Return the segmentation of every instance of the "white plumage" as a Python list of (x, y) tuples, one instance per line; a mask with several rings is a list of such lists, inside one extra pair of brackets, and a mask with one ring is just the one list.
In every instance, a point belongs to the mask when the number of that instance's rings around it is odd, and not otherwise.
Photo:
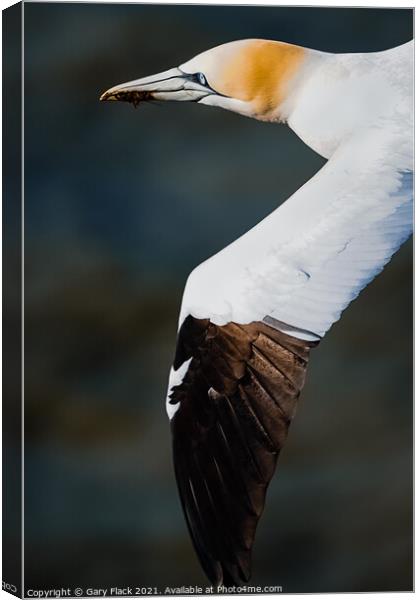
[(335, 55), (265, 40), (243, 40), (214, 48), (169, 71), (111, 88), (102, 99), (126, 100), (136, 103), (150, 99), (192, 101), (229, 110), (261, 120), (288, 124), (306, 144), (328, 160), (318, 173), (271, 214), (244, 235), (193, 270), (187, 282), (181, 307), (177, 347), (170, 375), (166, 407), (172, 428), (175, 471), (185, 517), (201, 564), (213, 584), (242, 583), (250, 579), (251, 551), (257, 525), (264, 507), (266, 490), (275, 468), (277, 456), (283, 446), (304, 383), (309, 354), (347, 306), (380, 271), (412, 231), (413, 153), (412, 93), (412, 43), (379, 53)]
[[(189, 313), (198, 318), (209, 318), (220, 326), (230, 321), (247, 323), (270, 315), (285, 323), (322, 337), (349, 303), (384, 266), (412, 231), (412, 95), (411, 82), (412, 50), (410, 43), (397, 49), (369, 55), (325, 55), (325, 64), (321, 60), (295, 99), (288, 122), (306, 142), (325, 156), (332, 154), (324, 167), (275, 211), (242, 237), (196, 268), (188, 279), (181, 310), (180, 325)], [(317, 115), (309, 109), (309, 105), (317, 107)], [(317, 141), (313, 143), (314, 130), (318, 130)], [(374, 99), (368, 94), (375, 91)]]

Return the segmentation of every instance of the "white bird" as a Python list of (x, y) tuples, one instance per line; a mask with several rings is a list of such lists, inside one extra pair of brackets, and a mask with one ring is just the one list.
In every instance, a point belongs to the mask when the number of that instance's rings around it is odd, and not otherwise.
[(125, 100), (135, 104), (149, 100), (179, 100), (219, 107), (260, 120), (286, 124), (311, 148), (329, 161), (284, 203), (251, 230), (193, 270), (187, 281), (181, 308), (176, 353), (169, 380), (167, 411), (171, 421), (175, 471), (183, 510), (196, 551), (205, 572), (214, 585), (242, 584), (250, 579), (251, 554), (257, 523), (263, 509), (266, 493), (304, 382), (308, 356), (348, 305), (381, 270), (412, 231), (413, 109), (413, 42), (383, 52), (346, 54), (331, 54), (275, 41), (251, 39), (231, 42), (206, 51), (178, 67), (111, 88), (100, 97), (104, 100)]

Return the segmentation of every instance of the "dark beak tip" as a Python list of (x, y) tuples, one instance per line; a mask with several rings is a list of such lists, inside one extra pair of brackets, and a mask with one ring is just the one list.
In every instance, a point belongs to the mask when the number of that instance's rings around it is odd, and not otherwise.
[(149, 91), (144, 91), (132, 89), (126, 90), (120, 90), (110, 91), (103, 93), (100, 97), (100, 101), (120, 101), (129, 103), (135, 106), (139, 105), (141, 103), (154, 100), (153, 93)]
[(110, 90), (105, 92), (100, 96), (99, 101), (121, 101), (130, 103), (136, 106), (142, 102), (153, 100), (153, 95), (150, 91), (127, 90), (120, 91), (119, 89), (114, 91)]

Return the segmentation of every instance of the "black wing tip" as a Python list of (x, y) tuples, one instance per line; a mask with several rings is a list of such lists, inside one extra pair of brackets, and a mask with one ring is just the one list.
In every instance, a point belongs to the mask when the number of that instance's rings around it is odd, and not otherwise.
[[(285, 417), (293, 413), (302, 387), (310, 350), (316, 344), (292, 337), (264, 322), (254, 322), (247, 325), (229, 324), (219, 327), (190, 316), (186, 318), (179, 331), (174, 369), (188, 358), (193, 357), (182, 384), (174, 388), (174, 400), (182, 403), (171, 421), (175, 473), (182, 506), (194, 547), (202, 568), (217, 593), (238, 592), (251, 579), (251, 553), (258, 521), (264, 507), (266, 490), (273, 474), (278, 453), (285, 440), (290, 419)], [(255, 362), (263, 374), (265, 385), (257, 388), (250, 374)], [(223, 482), (230, 480), (229, 490), (223, 489)], [(243, 505), (243, 511), (237, 514), (238, 504)], [(245, 365), (243, 369), (236, 368), (239, 361)], [(257, 353), (261, 364), (256, 362)], [(220, 468), (223, 472), (221, 482)], [(281, 432), (276, 432), (281, 425)]]
[(215, 571), (211, 573), (206, 571), (206, 575), (217, 592), (221, 593), (227, 590), (236, 591), (231, 589), (241, 587), (248, 583), (251, 577), (250, 565), (247, 565), (246, 572), (236, 566), (230, 570), (224, 565), (219, 562), (215, 563)]

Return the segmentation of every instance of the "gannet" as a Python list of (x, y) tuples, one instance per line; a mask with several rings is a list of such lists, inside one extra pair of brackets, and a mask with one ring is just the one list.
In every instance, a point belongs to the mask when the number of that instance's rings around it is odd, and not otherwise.
[(187, 280), (181, 308), (175, 357), (169, 380), (167, 407), (173, 438), (174, 467), (182, 506), (193, 544), (204, 571), (214, 585), (240, 585), (250, 580), (251, 555), (257, 524), (263, 510), (267, 487), (272, 477), (304, 384), (309, 355), (347, 306), (380, 271), (412, 231), (413, 112), (412, 107), (413, 42), (377, 53), (332, 54), (276, 41), (251, 39), (230, 42), (204, 52), (177, 67), (110, 88), (100, 98), (138, 103), (149, 101), (188, 101), (229, 110), (254, 119), (286, 124), (312, 149), (328, 160), (324, 166), (283, 204), (244, 235), (195, 268)]

